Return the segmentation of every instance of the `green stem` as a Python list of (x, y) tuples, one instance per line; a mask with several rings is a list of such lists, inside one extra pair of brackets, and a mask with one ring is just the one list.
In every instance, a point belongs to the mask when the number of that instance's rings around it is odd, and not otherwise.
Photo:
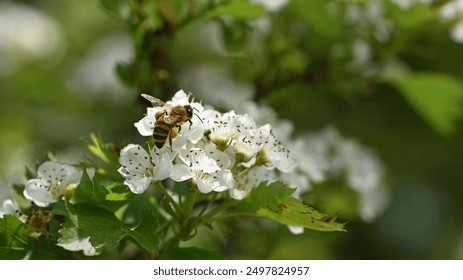
[(233, 177), (238, 178), (245, 175), (251, 170), (257, 166), (259, 165), (255, 164), (251, 166), (250, 167), (245, 169)]
[(215, 208), (210, 211), (206, 214), (199, 218), (197, 224), (200, 225), (211, 224), (214, 220), (218, 220), (215, 218), (213, 219), (214, 215), (215, 216), (224, 210), (233, 206), (234, 203), (230, 202), (232, 201), (224, 201), (224, 202)]
[(186, 218), (190, 217), (193, 210), (197, 195), (198, 191), (197, 188), (191, 180), (190, 182), (189, 180), (188, 185), (189, 188), (184, 201), (183, 205), (184, 213), (184, 217)]
[(167, 191), (163, 185), (161, 181), (158, 181), (157, 186), (160, 191), (165, 197), (173, 207), (175, 209), (177, 216), (177, 218), (180, 217), (183, 212), (179, 205), (178, 204)]
[(179, 240), (180, 233), (178, 233), (176, 234), (165, 242), (165, 243), (159, 251), (159, 255), (161, 255), (165, 252), (169, 251), (169, 249), (179, 243), (180, 238)]
[(218, 195), (218, 192), (214, 192), (212, 195), (212, 196), (205, 206), (203, 207), (199, 213), (196, 218), (199, 220), (200, 219), (201, 219), (204, 214), (210, 207), (216, 199)]

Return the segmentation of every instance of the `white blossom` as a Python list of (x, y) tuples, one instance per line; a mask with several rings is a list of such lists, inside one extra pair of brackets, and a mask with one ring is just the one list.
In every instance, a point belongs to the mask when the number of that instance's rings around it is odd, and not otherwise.
[(169, 177), (173, 166), (172, 162), (173, 154), (170, 153), (168, 149), (164, 147), (160, 150), (154, 149), (148, 153), (144, 148), (139, 145), (133, 144), (129, 144), (121, 150), (120, 157), (120, 162), (122, 166), (118, 171), (125, 179), (124, 184), (127, 185), (132, 192), (138, 194), (143, 193), (153, 181), (163, 180)]
[[(384, 172), (380, 160), (369, 150), (349, 139), (344, 139), (334, 128), (328, 128), (319, 133), (305, 134), (295, 139), (291, 138), (293, 128), (291, 122), (279, 119), (271, 107), (261, 107), (252, 102), (247, 102), (237, 109), (243, 114), (237, 114), (234, 110), (222, 113), (210, 108), (205, 110), (200, 104), (189, 100), (189, 96), (179, 90), (172, 100), (165, 103), (171, 106), (196, 106), (200, 121), (193, 121), (197, 126), (188, 131), (190, 124), (183, 124), (182, 133), (186, 131), (184, 135), (179, 135), (173, 139), (172, 152), (163, 154), (157, 148), (150, 155), (139, 146), (131, 144), (121, 152), (121, 167), (119, 171), (126, 179), (125, 183), (136, 193), (142, 193), (153, 180), (171, 179), (176, 182), (190, 180), (202, 193), (230, 191), (231, 198), (243, 199), (256, 187), (264, 183), (268, 184), (278, 181), (282, 182), (295, 189), (293, 196), (298, 198), (314, 184), (320, 183), (331, 177), (345, 176), (346, 183), (359, 194), (359, 212), (362, 218), (368, 221), (380, 214), (387, 204), (386, 194), (380, 199), (372, 199), (375, 193), (388, 193), (382, 183)], [(145, 136), (152, 136), (156, 112), (169, 108), (148, 108), (147, 116), (135, 124), (140, 133)], [(302, 233), (300, 228), (290, 228), (296, 234)], [(141, 154), (135, 156), (135, 149)], [(195, 134), (195, 129), (199, 129), (200, 133)], [(162, 147), (167, 152), (170, 148)], [(292, 150), (291, 155), (287, 146)]]
[(277, 181), (277, 177), (274, 171), (263, 166), (258, 166), (253, 168), (248, 172), (242, 176), (235, 179), (235, 184), (234, 188), (230, 190), (232, 198), (239, 200), (245, 198), (248, 193), (260, 185), (265, 182), (267, 185)]
[(204, 119), (205, 126), (210, 132), (209, 137), (210, 141), (214, 143), (220, 147), (230, 145), (231, 141), (237, 137), (238, 127), (238, 120), (234, 111), (230, 111), (226, 113), (222, 114), (216, 110), (210, 109), (205, 111), (203, 115)]
[(281, 174), (279, 179), (292, 187), (297, 187), (297, 191), (292, 195), (299, 198), (302, 193), (310, 190), (312, 185), (322, 182), (330, 178), (340, 178), (345, 180), (346, 184), (358, 194), (359, 200), (359, 213), (362, 219), (366, 221), (371, 221), (381, 213), (388, 204), (389, 199), (388, 191), (384, 184), (384, 168), (382, 162), (373, 152), (356, 141), (342, 137), (337, 130), (332, 127), (328, 127), (317, 133), (311, 133), (300, 136), (294, 141), (289, 146), (297, 166), (293, 172)]
[[(181, 150), (179, 153), (179, 158), (181, 162), (174, 165), (171, 175), (171, 179), (178, 182), (190, 179), (194, 182), (200, 192), (204, 193), (208, 193), (212, 191), (221, 192), (232, 188), (234, 183), (233, 175), (229, 169), (221, 169), (221, 168), (216, 159), (212, 158), (209, 153), (199, 148), (193, 148), (190, 150)], [(227, 155), (223, 154), (224, 158)], [(217, 154), (221, 152), (218, 150)]]
[(172, 150), (179, 149), (188, 141), (192, 143), (197, 143), (204, 136), (204, 125), (200, 115), (204, 112), (204, 107), (200, 103), (191, 101), (191, 103), (188, 96), (183, 90), (179, 90), (173, 97), (171, 101), (164, 102), (168, 105), (161, 107), (148, 107), (146, 116), (134, 124), (137, 129), (142, 136), (152, 136), (156, 122), (156, 113), (160, 111), (164, 111), (168, 112), (171, 107), (190, 105), (193, 109), (193, 115), (190, 123), (186, 122), (181, 125), (179, 133), (172, 144)]
[(261, 152), (260, 152), (265, 161), (265, 165), (269, 167), (274, 167), (283, 172), (292, 172), (295, 168), (297, 164), (294, 161), (290, 156), (288, 149), (282, 145), (280, 141), (269, 131), (269, 134), (263, 145)]
[(45, 162), (38, 168), (37, 173), (38, 178), (29, 180), (25, 185), (24, 196), (29, 200), (33, 202), (40, 207), (45, 207), (52, 203), (54, 203), (69, 195), (72, 195), (74, 190), (80, 182), (82, 172), (76, 168), (66, 164), (61, 164), (57, 162), (49, 161)]
[(25, 221), (25, 217), (19, 210), (18, 204), (13, 200), (12, 195), (11, 188), (5, 183), (1, 181), (0, 182), (0, 218), (3, 218), (4, 215), (14, 215), (21, 219), (21, 220)]
[(455, 22), (452, 27), (450, 31), (450, 35), (453, 40), (458, 43), (463, 43), (463, 0), (454, 0), (448, 2), (442, 6), (439, 12), (439, 17), (444, 21), (453, 21)]
[(22, 217), (22, 215), (19, 210), (19, 208), (16, 202), (11, 199), (6, 199), (2, 201), (0, 201), (0, 218), (3, 218), (4, 215), (14, 215), (18, 217)]
[(273, 108), (268, 106), (262, 105), (252, 101), (247, 101), (240, 105), (237, 111), (242, 114), (247, 114), (253, 119), (257, 126), (263, 126), (267, 124), (271, 124), (273, 134), (283, 143), (288, 144), (291, 140), (291, 136), (293, 132), (293, 125), (291, 121), (285, 120), (278, 117), (277, 114)]
[(247, 114), (237, 117), (237, 135), (233, 140), (231, 144), (235, 152), (242, 164), (248, 167), (252, 165), (256, 158), (257, 153), (263, 148), (270, 134), (271, 126), (267, 125), (256, 128), (256, 124)]

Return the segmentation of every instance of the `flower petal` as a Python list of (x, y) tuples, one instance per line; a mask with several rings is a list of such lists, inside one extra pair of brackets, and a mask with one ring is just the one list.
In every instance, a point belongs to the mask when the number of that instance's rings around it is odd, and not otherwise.
[(37, 206), (41, 207), (45, 207), (52, 203), (56, 202), (57, 200), (49, 191), (47, 182), (40, 179), (32, 179), (27, 182), (23, 193), (26, 198), (27, 199), (34, 202)]
[(154, 127), (155, 123), (155, 119), (154, 116), (146, 116), (139, 121), (135, 123), (134, 124), (138, 131), (142, 136), (152, 136), (153, 134)]
[(5, 215), (15, 214), (19, 209), (16, 203), (11, 199), (7, 199), (3, 201), (0, 206), (0, 218), (3, 218), (4, 214)]
[(288, 226), (288, 230), (293, 234), (295, 235), (299, 235), (304, 233), (304, 227), (296, 226)]
[(217, 171), (221, 169), (220, 168), (214, 159), (211, 158), (205, 155), (205, 153), (202, 153), (196, 157), (195, 161), (193, 164), (195, 165), (195, 169), (198, 169), (205, 173), (212, 173)]
[(214, 187), (213, 185), (217, 183), (216, 182), (212, 182), (209, 180), (204, 180), (201, 178), (195, 178), (195, 182), (199, 191), (202, 193), (208, 193), (212, 191)]
[(182, 90), (180, 90), (176, 92), (172, 98), (172, 102), (171, 102), (173, 106), (181, 105), (182, 106), (186, 105), (190, 103), (188, 99), (188, 95)]
[(216, 179), (219, 184), (216, 186), (214, 186), (213, 190), (217, 192), (220, 192), (228, 190), (232, 188), (234, 184), (234, 179), (233, 175), (230, 170), (226, 169), (216, 173)]
[[(201, 140), (203, 138), (204, 134), (204, 127), (202, 123), (198, 124), (197, 123), (196, 127), (193, 132), (189, 135), (188, 139), (191, 143), (195, 144)], [(199, 119), (198, 122), (200, 122)]]
[(77, 186), (80, 182), (82, 175), (82, 171), (70, 165), (63, 164), (60, 166), (65, 169), (65, 173), (66, 173), (64, 180), (62, 181), (60, 185), (60, 189), (64, 191), (67, 187), (72, 186)]
[(231, 196), (232, 198), (237, 200), (241, 200), (246, 197), (246, 195), (252, 190), (250, 189), (238, 189), (234, 188), (229, 192), (231, 192)]
[(57, 186), (66, 178), (66, 167), (61, 164), (56, 162), (48, 161), (40, 165), (37, 171), (38, 177), (40, 179), (49, 183), (47, 184)]
[(296, 162), (295, 162), (290, 158), (281, 158), (283, 159), (275, 160), (275, 167), (282, 172), (284, 172), (286, 173), (294, 171), (294, 170), (297, 166)]
[(120, 157), (120, 164), (130, 172), (136, 174), (143, 174), (146, 168), (150, 168), (150, 158), (148, 154), (145, 149), (143, 149), (140, 145), (134, 144), (129, 144), (121, 150)]
[(131, 191), (136, 194), (140, 194), (144, 192), (150, 186), (152, 179), (153, 178), (147, 177), (133, 176), (135, 177), (127, 178), (124, 182), (124, 184), (128, 186)]
[(153, 179), (156, 180), (163, 180), (169, 177), (172, 171), (173, 167), (172, 160), (169, 155), (170, 154), (164, 153), (159, 161), (156, 166), (156, 172), (154, 175)]
[(189, 179), (193, 177), (193, 175), (189, 167), (183, 164), (176, 164), (174, 165), (173, 166), (172, 171), (170, 175), (170, 178), (175, 181), (178, 182), (184, 181)]

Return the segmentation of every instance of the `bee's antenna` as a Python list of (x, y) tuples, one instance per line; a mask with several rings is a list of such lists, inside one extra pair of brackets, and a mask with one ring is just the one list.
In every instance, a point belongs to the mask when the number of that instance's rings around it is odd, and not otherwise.
[[(197, 113), (194, 113), (195, 117), (196, 115), (198, 119), (204, 124), (204, 122), (203, 121)], [(194, 108), (192, 109), (196, 109), (196, 111), (200, 112), (199, 111), (198, 109)]]

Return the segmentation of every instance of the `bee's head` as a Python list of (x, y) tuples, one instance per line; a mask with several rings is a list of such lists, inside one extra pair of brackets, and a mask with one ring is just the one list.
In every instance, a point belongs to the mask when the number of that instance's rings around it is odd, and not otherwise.
[(188, 116), (191, 118), (193, 115), (193, 107), (190, 105), (185, 105), (184, 107)]
[(191, 119), (194, 116), (192, 115), (196, 115), (197, 119), (198, 118), (202, 123), (203, 121), (197, 113), (194, 113), (194, 110), (198, 111), (198, 113), (199, 113), (198, 109), (193, 107), (190, 105), (185, 105), (184, 107), (186, 111), (186, 112)]

